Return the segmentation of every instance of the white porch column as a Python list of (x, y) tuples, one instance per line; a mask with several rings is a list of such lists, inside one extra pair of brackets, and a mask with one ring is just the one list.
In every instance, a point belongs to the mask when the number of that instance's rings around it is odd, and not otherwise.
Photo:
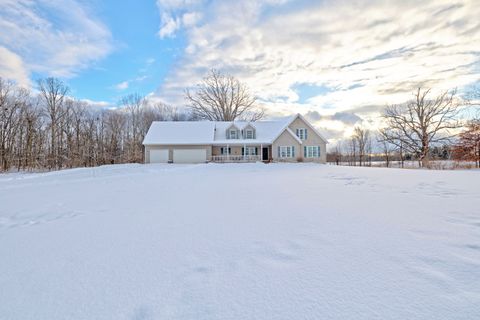
[[(261, 144), (260, 149), (260, 153), (259, 151), (260, 155), (260, 159), (259, 157), (260, 161), (263, 161), (263, 144)], [(257, 156), (258, 158), (258, 153)]]
[(243, 153), (243, 160), (245, 160), (246, 150), (246, 144), (244, 144)]

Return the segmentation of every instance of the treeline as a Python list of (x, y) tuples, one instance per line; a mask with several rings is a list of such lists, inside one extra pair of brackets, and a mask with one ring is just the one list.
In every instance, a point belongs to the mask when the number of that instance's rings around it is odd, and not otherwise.
[[(222, 120), (244, 119), (255, 120), (262, 118), (265, 113), (255, 105), (255, 99), (249, 92), (246, 86), (234, 78), (212, 70), (197, 87), (195, 93), (185, 92), (190, 112), (179, 110), (161, 103), (153, 103), (144, 97), (134, 94), (123, 97), (116, 108), (107, 110), (73, 98), (69, 95), (69, 87), (56, 78), (48, 78), (38, 81), (38, 89), (34, 93), (0, 78), (0, 171), (16, 170), (37, 170), (95, 166), (109, 164), (143, 162), (144, 153), (142, 143), (152, 121), (183, 121), (199, 119)], [(430, 167), (430, 160), (445, 159), (474, 162), (480, 168), (480, 119), (478, 115), (466, 122), (460, 122), (458, 116), (463, 107), (473, 103), (457, 98), (455, 91), (445, 91), (433, 97), (430, 89), (419, 89), (414, 92), (412, 99), (404, 104), (387, 106), (382, 117), (383, 126), (380, 130), (372, 132), (360, 126), (355, 127), (351, 137), (339, 143), (327, 156), (329, 162), (362, 166), (371, 165), (373, 161), (384, 161), (388, 167), (392, 161), (398, 161), (402, 164), (408, 160), (417, 160), (420, 166)], [(475, 89), (472, 94), (477, 104), (480, 97), (480, 89)]]
[(434, 97), (429, 89), (419, 88), (413, 95), (413, 99), (403, 104), (387, 106), (382, 116), (384, 126), (374, 133), (360, 126), (355, 127), (353, 133), (350, 138), (340, 142), (335, 147), (328, 155), (328, 161), (338, 164), (346, 164), (354, 166), (371, 166), (373, 161), (383, 161), (387, 167), (394, 161), (398, 161), (403, 168), (405, 161), (417, 160), (420, 167), (431, 168), (430, 160), (453, 160), (473, 163), (478, 169), (480, 165), (480, 113), (466, 121), (460, 121), (459, 113), (467, 107), (472, 107), (477, 103), (476, 98), (480, 98), (480, 90), (473, 90), (471, 96), (475, 99), (461, 99), (457, 97), (455, 91), (444, 91)]
[(174, 120), (191, 120), (191, 116), (172, 107), (160, 103), (154, 104), (136, 93), (121, 98), (118, 108), (110, 110), (101, 109), (86, 102), (74, 99), (69, 96), (69, 88), (61, 81), (55, 78), (48, 78), (38, 81), (38, 92), (34, 93), (0, 78), (0, 171), (7, 171), (13, 168), (19, 170), (34, 170), (97, 166), (107, 164), (143, 162), (143, 152), (142, 141), (152, 121)]
[[(360, 127), (355, 127), (353, 135), (348, 139), (338, 142), (335, 146), (327, 155), (327, 161), (338, 165), (361, 166), (371, 166), (382, 162), (386, 167), (390, 167), (394, 162), (396, 166), (404, 168), (405, 162), (412, 161), (419, 161), (418, 166), (423, 167), (421, 152), (406, 148), (400, 142), (398, 145), (388, 142), (384, 137), (381, 132), (376, 132)], [(474, 118), (467, 121), (459, 133), (440, 143), (429, 146), (426, 157), (429, 161), (450, 160), (458, 162), (458, 166), (466, 168), (473, 167), (480, 168), (480, 119)], [(429, 163), (427, 167), (431, 167)]]
[[(354, 129), (365, 131), (367, 136), (365, 143), (365, 148), (359, 148), (359, 143), (358, 138), (354, 135), (349, 139), (337, 143), (333, 149), (327, 155), (327, 161), (337, 165), (360, 166), (378, 166), (380, 162), (385, 167), (395, 166), (403, 168), (406, 162), (413, 161), (419, 161), (420, 157), (418, 153), (411, 153), (401, 147), (397, 147), (384, 141), (379, 134), (359, 127)], [(433, 146), (429, 151), (429, 159), (433, 161), (444, 160), (448, 160), (471, 161), (464, 158), (460, 160), (456, 151), (455, 144), (441, 144), (443, 145)]]

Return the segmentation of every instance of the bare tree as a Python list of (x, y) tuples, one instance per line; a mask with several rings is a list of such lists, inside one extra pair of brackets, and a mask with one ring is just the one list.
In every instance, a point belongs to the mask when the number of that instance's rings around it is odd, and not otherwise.
[[(480, 86), (473, 86), (475, 87), (471, 87), (469, 91), (466, 94), (466, 100), (467, 104), (471, 106), (475, 106), (480, 107)], [(478, 114), (476, 115), (477, 119), (480, 115)], [(477, 112), (479, 112), (480, 110), (477, 109)]]
[(165, 121), (172, 120), (174, 112), (175, 113), (177, 113), (177, 110), (173, 107), (167, 104), (159, 102), (160, 103), (154, 103), (149, 105), (148, 107), (149, 113), (152, 115), (148, 116), (147, 114), (147, 118), (150, 117), (152, 121)]
[(349, 156), (349, 164), (355, 166), (356, 166), (357, 160), (357, 140), (353, 137), (350, 138), (348, 146), (349, 150), (348, 149)]
[(40, 108), (38, 106), (39, 100), (26, 97), (26, 101), (22, 106), (22, 113), (21, 126), (24, 130), (23, 137), (19, 135), (17, 149), (17, 154), (19, 165), (18, 164), (19, 169), (28, 169), (37, 167), (38, 165), (36, 160), (43, 152), (43, 125)]
[(58, 79), (49, 77), (51, 78), (42, 79), (38, 81), (40, 95), (43, 99), (43, 101), (45, 112), (49, 118), (50, 122), (49, 124), (50, 128), (50, 166), (54, 168), (60, 167), (58, 149), (57, 141), (59, 129), (59, 123), (66, 113), (63, 107), (65, 97), (69, 90), (69, 89), (63, 82)]
[(104, 115), (104, 120), (106, 124), (106, 133), (107, 157), (109, 158), (108, 162), (112, 164), (117, 163), (121, 163), (123, 159), (122, 158), (124, 148), (123, 133), (125, 132), (126, 122), (126, 117), (121, 113), (114, 111), (107, 111)]
[(11, 164), (14, 151), (14, 144), (18, 131), (24, 129), (21, 125), (21, 120), (22, 106), (25, 101), (25, 95), (28, 93), (24, 90), (15, 88), (12, 83), (0, 79), (0, 168), (3, 170), (8, 170)]
[(387, 126), (384, 130), (384, 136), (387, 141), (407, 151), (417, 155), (422, 166), (429, 167), (429, 158), (430, 146), (435, 143), (448, 142), (452, 136), (450, 129), (459, 128), (459, 122), (455, 119), (458, 115), (460, 105), (455, 98), (455, 92), (444, 91), (436, 97), (430, 98), (431, 89), (422, 90), (420, 87), (414, 94), (414, 99), (403, 105), (394, 105), (387, 107), (383, 116)]
[(473, 98), (468, 102), (477, 107), (476, 109), (476, 113), (474, 117), (476, 120), (480, 119), (480, 86), (476, 86), (472, 91), (471, 97)]
[(62, 122), (62, 131), (64, 134), (66, 141), (66, 145), (64, 153), (68, 167), (75, 167), (80, 166), (83, 162), (84, 154), (84, 150), (82, 142), (82, 135), (84, 128), (84, 121), (87, 115), (87, 104), (81, 101), (70, 99), (66, 99), (65, 104), (65, 115)]
[(355, 127), (352, 139), (356, 140), (356, 145), (358, 146), (359, 164), (360, 166), (365, 165), (365, 158), (367, 154), (368, 149), (371, 148), (370, 141), (370, 135), (369, 130), (361, 128), (362, 127)]
[(392, 153), (396, 150), (396, 146), (389, 142), (389, 141), (384, 135), (383, 129), (380, 129), (376, 139), (379, 145), (386, 163), (386, 167), (389, 167), (392, 159)]
[(0, 168), (3, 170), (8, 170), (9, 166), (9, 149), (7, 145), (10, 139), (11, 133), (15, 125), (13, 122), (14, 116), (17, 110), (11, 106), (11, 98), (12, 84), (0, 78)]
[(333, 159), (333, 160), (337, 166), (338, 165), (342, 162), (342, 148), (341, 141), (338, 141), (332, 153)]
[(142, 118), (143, 109), (146, 105), (147, 101), (146, 101), (145, 97), (141, 96), (138, 94), (131, 94), (122, 98), (120, 102), (120, 106), (127, 112), (128, 116), (128, 131), (127, 142), (129, 158), (129, 161), (134, 162), (140, 162), (142, 159), (142, 155), (141, 153), (142, 147), (141, 143), (143, 138), (141, 133), (140, 126)]
[(237, 119), (260, 120), (264, 115), (264, 111), (256, 107), (256, 98), (251, 95), (247, 87), (237, 79), (232, 76), (222, 74), (214, 69), (210, 72), (197, 87), (196, 91), (193, 93), (188, 89), (186, 90), (185, 97), (194, 116), (203, 119), (215, 121), (232, 121)]
[(369, 134), (369, 137), (368, 137), (365, 150), (367, 158), (368, 164), (368, 166), (370, 166), (372, 165), (372, 161), (373, 145), (372, 139)]
[(147, 104), (144, 109), (143, 120), (146, 121), (147, 129), (152, 121), (190, 121), (191, 117), (188, 111), (177, 108), (167, 104), (161, 102), (157, 103), (150, 104), (152, 103)]
[(58, 79), (50, 78), (39, 81), (40, 93), (35, 95), (30, 92), (0, 78), (0, 172), (15, 168), (19, 170), (42, 169), (59, 169), (68, 167), (93, 166), (111, 163), (140, 162), (143, 156), (141, 143), (152, 121), (173, 120), (188, 120), (192, 118), (184, 111), (167, 106), (149, 105), (148, 101), (139, 95), (131, 95), (121, 100), (123, 107), (110, 110), (95, 110), (85, 102), (75, 100), (67, 96), (68, 88)]

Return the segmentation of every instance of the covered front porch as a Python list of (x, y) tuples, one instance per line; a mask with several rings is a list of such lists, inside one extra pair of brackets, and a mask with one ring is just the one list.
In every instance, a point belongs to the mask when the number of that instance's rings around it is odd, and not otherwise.
[(227, 144), (223, 145), (213, 146), (212, 151), (211, 161), (224, 163), (229, 162), (245, 162), (270, 161), (272, 157), (271, 154), (272, 154), (271, 145), (250, 145), (246, 144), (242, 145)]

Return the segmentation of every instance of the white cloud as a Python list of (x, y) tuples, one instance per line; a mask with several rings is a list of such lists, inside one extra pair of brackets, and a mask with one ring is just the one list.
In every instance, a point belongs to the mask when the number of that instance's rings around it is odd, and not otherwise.
[(41, 0), (37, 1), (25, 0), (0, 0), (2, 9), (0, 11), (0, 44), (21, 58), (25, 68), (28, 72), (32, 72), (61, 77), (72, 77), (83, 69), (107, 55), (113, 50), (112, 37), (106, 26), (93, 16), (88, 7), (73, 0)]
[(89, 106), (100, 109), (110, 109), (115, 107), (112, 103), (105, 101), (99, 101), (87, 99), (81, 99), (80, 101), (85, 103)]
[(179, 18), (172, 17), (171, 15), (167, 14), (162, 14), (162, 26), (160, 29), (158, 35), (159, 33), (160, 38), (169, 37), (169, 36), (173, 36), (177, 30), (181, 27), (181, 22)]
[(159, 38), (173, 37), (177, 31), (184, 27), (190, 27), (195, 25), (200, 19), (201, 15), (194, 10), (200, 10), (200, 6), (206, 1), (200, 0), (157, 0), (157, 6), (161, 15), (161, 25), (158, 34)]
[(155, 60), (153, 59), (147, 59), (145, 63), (146, 67), (142, 68), (140, 68), (136, 76), (127, 80), (121, 82), (111, 87), (113, 88), (122, 91), (127, 89), (132, 85), (134, 85), (144, 81), (145, 80), (149, 78), (149, 76), (144, 72), (147, 72), (147, 67), (155, 62)]
[(0, 45), (0, 77), (14, 81), (20, 85), (26, 87), (30, 86), (29, 74), (24, 65), (22, 60), (19, 56), (5, 48)]
[(124, 90), (128, 88), (129, 87), (129, 83), (128, 81), (124, 81), (120, 83), (119, 83), (114, 87), (118, 90)]
[(182, 20), (183, 26), (188, 28), (189, 27), (193, 26), (201, 19), (201, 15), (199, 13), (195, 12), (188, 12), (184, 14), (183, 13)]
[[(411, 92), (419, 85), (431, 86), (439, 89), (460, 88), (480, 79), (480, 19), (480, 6), (473, 0), (462, 0), (452, 4), (450, 0), (404, 1), (348, 1), (310, 2), (302, 6), (295, 2), (287, 3), (280, 1), (211, 1), (202, 9), (194, 8), (203, 18), (192, 25), (182, 27), (187, 39), (184, 56), (170, 73), (156, 94), (175, 103), (182, 104), (184, 87), (195, 85), (210, 68), (217, 68), (236, 76), (248, 84), (272, 114), (315, 111), (331, 116), (338, 112), (361, 109), (361, 118), (373, 125), (380, 106), (402, 102), (411, 97)], [(295, 89), (300, 84), (309, 84), (329, 89), (304, 101), (300, 98), (302, 94)], [(192, 7), (178, 0), (169, 10), (171, 16), (179, 16)], [(342, 131), (348, 124), (330, 119), (328, 124)], [(326, 119), (319, 123), (327, 127)], [(232, 12), (238, 13), (233, 18)]]

